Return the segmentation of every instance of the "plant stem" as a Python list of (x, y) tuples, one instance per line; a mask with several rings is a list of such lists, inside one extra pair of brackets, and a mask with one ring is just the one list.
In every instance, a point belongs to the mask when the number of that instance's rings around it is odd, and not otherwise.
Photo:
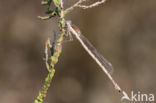
[(41, 90), (40, 90), (38, 95), (34, 102), (35, 103), (43, 103), (43, 99), (46, 97), (47, 91), (50, 86), (50, 85), (55, 73), (55, 68), (54, 70), (55, 65), (58, 61), (58, 59), (62, 51), (62, 46), (63, 36), (65, 33), (65, 28), (64, 30), (65, 26), (65, 18), (63, 6), (63, 1), (61, 0), (60, 3), (60, 19), (58, 23), (58, 26), (60, 30), (60, 32), (57, 39), (56, 44), (54, 51), (54, 53), (50, 58), (50, 63), (49, 67), (50, 67), (49, 69), (47, 65), (47, 70), (48, 68), (49, 72), (47, 76), (44, 81), (44, 83)]

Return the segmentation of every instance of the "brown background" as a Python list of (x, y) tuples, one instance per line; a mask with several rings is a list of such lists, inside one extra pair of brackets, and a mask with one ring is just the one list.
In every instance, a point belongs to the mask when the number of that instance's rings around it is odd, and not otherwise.
[[(155, 79), (156, 69), (156, 0), (107, 0), (106, 3), (94, 8), (85, 10), (77, 9), (69, 14), (66, 19), (70, 20), (79, 27), (82, 33), (86, 36), (102, 55), (108, 59), (113, 65), (115, 67), (113, 76), (120, 86), (130, 95), (132, 89), (135, 93), (139, 92), (149, 94), (149, 93), (156, 94), (156, 83)], [(47, 21), (43, 21), (36, 18), (39, 15), (43, 15), (46, 8), (40, 5), (40, 0), (1, 0), (0, 3), (0, 103), (32, 103), (37, 95), (40, 89), (44, 79), (48, 72), (47, 71), (43, 59), (44, 47), (44, 43), (48, 37), (53, 38), (53, 30), (59, 32), (57, 29), (57, 17)], [(46, 99), (45, 98), (45, 103), (120, 103), (121, 95), (116, 92), (108, 78), (82, 47), (78, 41), (74, 38), (74, 41), (70, 42), (65, 42), (63, 45), (63, 51), (55, 68), (56, 69), (56, 73)], [(76, 0), (65, 0), (65, 7), (68, 7), (73, 4)], [(95, 1), (97, 0), (90, 0)]]

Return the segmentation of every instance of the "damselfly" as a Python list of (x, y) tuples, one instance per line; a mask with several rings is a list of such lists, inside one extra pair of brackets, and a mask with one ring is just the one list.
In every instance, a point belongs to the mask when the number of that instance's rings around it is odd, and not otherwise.
[(107, 61), (95, 48), (89, 41), (86, 37), (83, 36), (78, 28), (74, 25), (70, 23), (69, 25), (69, 22), (67, 22), (69, 32), (72, 32), (82, 45), (85, 49), (91, 56), (99, 65), (101, 67), (102, 66), (103, 67), (104, 66), (111, 75), (113, 72), (113, 68), (110, 62)]
[(71, 21), (67, 21), (66, 23), (67, 25), (68, 31), (72, 33), (78, 40), (84, 48), (97, 63), (107, 75), (112, 82), (115, 87), (118, 91), (121, 91), (120, 87), (119, 87), (112, 77), (111, 75), (113, 72), (113, 68), (110, 62), (109, 62), (99, 53), (98, 52), (95, 48), (89, 41), (87, 38), (82, 35), (80, 31), (76, 26), (71, 23)]

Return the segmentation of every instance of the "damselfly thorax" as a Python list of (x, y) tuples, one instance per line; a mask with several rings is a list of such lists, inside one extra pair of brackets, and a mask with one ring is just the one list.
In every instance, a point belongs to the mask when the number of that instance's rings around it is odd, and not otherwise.
[[(65, 30), (64, 40), (62, 40), (66, 42), (67, 41), (73, 41), (73, 38), (71, 32), (68, 28), (66, 24), (65, 28), (66, 32)], [(81, 33), (79, 29), (76, 25), (72, 24), (71, 25), (75, 32), (77, 32), (77, 34), (80, 34)]]

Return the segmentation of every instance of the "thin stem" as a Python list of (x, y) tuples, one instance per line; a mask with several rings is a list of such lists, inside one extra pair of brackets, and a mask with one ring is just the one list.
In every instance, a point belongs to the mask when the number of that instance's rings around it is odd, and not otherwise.
[(71, 11), (75, 8), (78, 7), (84, 9), (92, 8), (100, 5), (101, 4), (105, 3), (107, 1), (105, 0), (98, 1), (94, 3), (87, 6), (88, 5), (82, 5), (83, 2), (87, 0), (80, 0), (73, 5), (65, 10), (65, 14), (66, 14)]
[(63, 4), (63, 0), (61, 0), (60, 3), (60, 17), (59, 24), (57, 25), (61, 25), (59, 29), (60, 29), (60, 34), (59, 34), (57, 39), (56, 42), (56, 46), (54, 48), (54, 53), (55, 54), (51, 55), (50, 60), (50, 64), (48, 64), (48, 55), (47, 48), (48, 50), (47, 46), (48, 47), (47, 45), (49, 45), (49, 49), (51, 47), (50, 42), (48, 39), (45, 44), (46, 45), (45, 48), (46, 63), (46, 67), (49, 72), (47, 76), (44, 81), (44, 83), (41, 90), (40, 90), (38, 95), (34, 102), (35, 103), (43, 103), (43, 99), (46, 97), (47, 91), (50, 86), (50, 85), (55, 73), (55, 68), (54, 70), (55, 65), (58, 61), (58, 59), (60, 55), (62, 50), (62, 46), (63, 36), (65, 33), (65, 20), (64, 13)]
[(68, 12), (72, 11), (74, 8), (78, 7), (78, 5), (79, 5), (83, 2), (87, 0), (80, 0), (73, 5), (65, 10), (66, 13), (65, 14)]
[(87, 6), (88, 5), (82, 5), (80, 4), (76, 6), (83, 9), (85, 9), (92, 8), (100, 5), (101, 4), (105, 3), (107, 1), (105, 0), (100, 0), (102, 1), (98, 1), (92, 4)]

